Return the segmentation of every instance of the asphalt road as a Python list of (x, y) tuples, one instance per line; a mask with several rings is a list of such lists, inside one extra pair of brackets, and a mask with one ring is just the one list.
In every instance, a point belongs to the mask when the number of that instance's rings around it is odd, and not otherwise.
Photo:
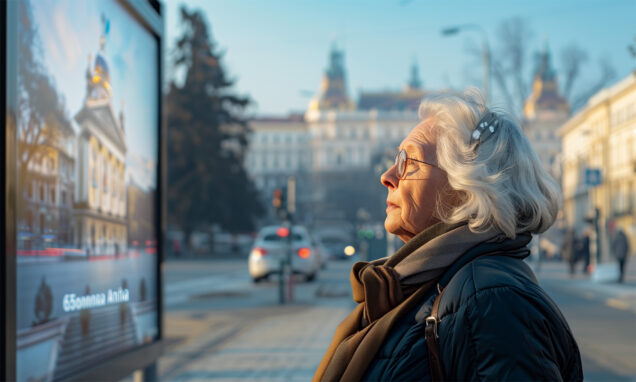
[[(217, 349), (237, 341), (239, 334), (255, 327), (259, 321), (275, 317), (282, 319), (318, 307), (337, 307), (346, 312), (354, 306), (350, 296), (348, 273), (353, 262), (330, 262), (327, 270), (320, 273), (317, 280), (311, 283), (298, 282), (295, 287), (295, 303), (284, 306), (278, 305), (278, 284), (276, 278), (263, 283), (253, 284), (247, 272), (246, 260), (186, 261), (167, 261), (165, 291), (166, 305), (165, 334), (174, 344), (160, 362), (160, 374), (164, 380), (178, 379), (183, 380), (189, 364), (199, 362), (205, 358), (212, 360)], [(636, 309), (621, 300), (625, 295), (612, 297), (613, 289), (609, 287), (601, 288), (597, 294), (588, 280), (571, 280), (557, 272), (542, 271), (538, 276), (540, 282), (561, 308), (569, 323), (579, 344), (582, 355), (586, 380), (595, 381), (627, 381), (636, 379)], [(620, 291), (633, 291), (629, 285)], [(215, 379), (214, 374), (207, 374), (206, 378)], [(312, 357), (322, 357), (318, 350)], [(580, 287), (585, 283), (587, 290)], [(630, 299), (636, 295), (627, 294)], [(324, 329), (332, 331), (336, 327)]]

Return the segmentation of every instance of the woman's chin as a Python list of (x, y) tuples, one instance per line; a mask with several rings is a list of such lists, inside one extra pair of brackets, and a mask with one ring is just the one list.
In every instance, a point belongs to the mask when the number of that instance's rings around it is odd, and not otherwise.
[(388, 213), (384, 223), (385, 230), (393, 234), (397, 234), (400, 230), (401, 225), (399, 219), (398, 219), (390, 213)]

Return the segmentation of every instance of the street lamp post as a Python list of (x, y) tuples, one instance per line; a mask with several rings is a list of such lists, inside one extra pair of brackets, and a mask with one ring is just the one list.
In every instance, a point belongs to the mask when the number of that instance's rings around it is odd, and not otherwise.
[(468, 25), (463, 25), (446, 28), (444, 28), (441, 32), (443, 36), (450, 36), (455, 35), (465, 30), (476, 30), (481, 34), (482, 40), (482, 52), (483, 74), (483, 85), (482, 85), (486, 101), (487, 104), (490, 99), (491, 64), (491, 56), (487, 36), (484, 29), (478, 25), (472, 24), (466, 24)]

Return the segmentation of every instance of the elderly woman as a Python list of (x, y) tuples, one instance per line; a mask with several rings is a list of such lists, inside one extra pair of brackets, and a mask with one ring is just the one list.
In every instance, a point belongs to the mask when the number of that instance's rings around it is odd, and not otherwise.
[(371, 262), (356, 262), (351, 273), (353, 296), (358, 306), (340, 325), (314, 377), (314, 381), (517, 380), (583, 380), (579, 350), (566, 321), (556, 305), (538, 284), (531, 270), (522, 260), (530, 253), (527, 247), (533, 233), (541, 233), (553, 224), (558, 211), (559, 195), (557, 186), (547, 173), (518, 125), (501, 114), (488, 111), (477, 89), (461, 93), (441, 93), (424, 98), (419, 110), (421, 121), (400, 144), (394, 165), (382, 175), (381, 182), (388, 190), (385, 228), (404, 241), (405, 245), (390, 257)]

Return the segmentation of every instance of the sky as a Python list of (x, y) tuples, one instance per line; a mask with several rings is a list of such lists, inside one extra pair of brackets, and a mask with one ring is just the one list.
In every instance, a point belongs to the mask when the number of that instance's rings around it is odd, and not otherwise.
[(156, 188), (157, 133), (158, 121), (157, 102), (147, 102), (155, 99), (158, 89), (156, 81), (157, 71), (156, 66), (157, 42), (115, 1), (102, 2), (67, 0), (59, 1), (37, 0), (31, 2), (33, 15), (42, 49), (41, 59), (48, 72), (53, 78), (57, 89), (64, 97), (67, 111), (77, 132), (79, 128), (73, 118), (82, 108), (86, 92), (85, 74), (89, 63), (89, 54), (94, 59), (99, 50), (99, 40), (104, 29), (101, 19), (102, 14), (111, 22), (105, 45), (105, 57), (109, 66), (113, 96), (111, 103), (117, 119), (123, 107), (127, 148), (126, 159), (126, 179), (134, 178), (136, 184), (144, 188)]
[[(528, 1), (496, 0), (490, 1), (426, 0), (333, 0), (311, 1), (279, 0), (191, 0), (187, 1), (165, 0), (167, 49), (171, 49), (179, 32), (179, 6), (184, 3), (190, 10), (199, 9), (205, 12), (215, 41), (224, 53), (224, 65), (236, 82), (236, 90), (243, 94), (249, 94), (256, 103), (253, 113), (261, 115), (278, 115), (305, 110), (312, 96), (318, 90), (331, 46), (335, 42), (339, 48), (344, 49), (350, 97), (357, 99), (360, 90), (401, 89), (408, 79), (410, 66), (416, 60), (425, 89), (460, 88), (481, 84), (481, 61), (466, 53), (470, 45), (481, 45), (480, 34), (467, 31), (452, 37), (443, 37), (440, 32), (443, 28), (457, 25), (474, 24), (483, 27), (492, 48), (498, 44), (497, 28), (501, 22), (512, 17), (522, 17), (532, 28), (531, 52), (539, 51), (547, 40), (552, 53), (554, 66), (559, 70), (559, 52), (566, 44), (575, 43), (587, 50), (589, 60), (582, 70), (580, 90), (598, 76), (598, 62), (601, 57), (609, 58), (617, 72), (616, 82), (636, 69), (636, 59), (629, 54), (627, 46), (636, 42), (636, 0), (538, 0)], [(168, 62), (166, 77), (183, 75), (171, 70)]]

